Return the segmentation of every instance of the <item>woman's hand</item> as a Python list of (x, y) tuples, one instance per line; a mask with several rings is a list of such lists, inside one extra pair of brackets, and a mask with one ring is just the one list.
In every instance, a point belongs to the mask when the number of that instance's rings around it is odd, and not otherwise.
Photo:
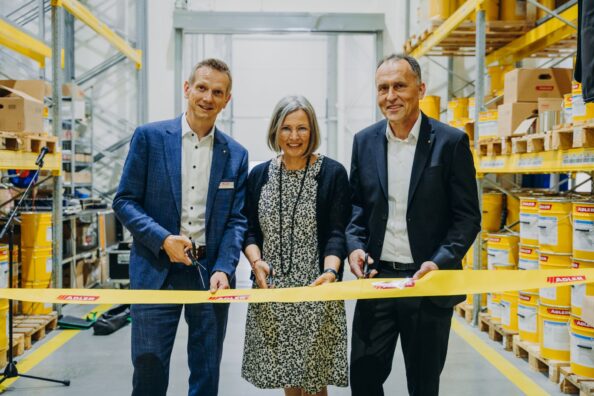
[(261, 259), (259, 259), (253, 264), (252, 269), (254, 273), (256, 283), (260, 289), (265, 289), (269, 288), (268, 285), (267, 279), (270, 275), (270, 267), (268, 263)]
[(309, 286), (318, 286), (323, 284), (332, 283), (336, 281), (336, 276), (331, 272), (324, 272)]

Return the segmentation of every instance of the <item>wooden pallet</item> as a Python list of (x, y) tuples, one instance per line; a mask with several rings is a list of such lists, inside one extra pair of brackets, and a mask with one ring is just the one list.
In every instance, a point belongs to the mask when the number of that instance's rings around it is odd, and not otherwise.
[(473, 316), (473, 305), (464, 302), (461, 303), (455, 306), (455, 312), (461, 317), (465, 319), (468, 323), (472, 322)]
[(548, 151), (552, 149), (552, 132), (544, 132), (546, 133), (534, 134), (530, 134), (519, 137), (513, 137), (511, 146), (512, 148), (512, 153), (516, 154), (527, 153), (534, 153), (539, 152)]
[(527, 360), (532, 370), (543, 373), (548, 376), (549, 380), (555, 383), (559, 383), (560, 379), (560, 369), (563, 367), (569, 366), (569, 362), (565, 361), (552, 360), (542, 357), (540, 353), (540, 347), (538, 344), (520, 340), (519, 335), (513, 337), (512, 341), (514, 356)]
[(578, 124), (574, 125), (573, 130), (573, 148), (589, 148), (594, 147), (594, 121), (586, 124)]
[(481, 156), (488, 156), (507, 155), (511, 154), (511, 137), (498, 137), (494, 138), (481, 139), (478, 143), (479, 147), (479, 152)]
[(18, 150), (19, 148), (19, 143), (18, 138), (15, 134), (8, 132), (0, 132), (0, 149), (5, 150)]
[[(24, 336), (21, 334), (13, 334), (13, 344), (12, 349), (13, 357), (22, 355), (25, 351), (24, 340)], [(0, 351), (0, 366), (5, 367), (8, 361), (8, 350), (6, 349)]]
[(57, 322), (58, 318), (55, 311), (47, 315), (22, 315), (16, 316), (13, 320), (13, 332), (16, 334), (23, 334), (25, 341), (25, 349), (30, 349), (33, 341), (37, 341), (44, 338), (47, 332), (54, 330), (57, 326)]
[(594, 395), (594, 378), (581, 377), (573, 373), (569, 366), (567, 366), (560, 369), (561, 380), (559, 386), (562, 393), (569, 394), (578, 394), (581, 396), (589, 396)]
[(57, 142), (57, 137), (43, 133), (21, 133), (0, 131), (0, 149), (17, 151), (36, 152), (36, 153), (40, 152), (43, 147), (47, 147), (50, 153), (56, 152)]
[(551, 145), (552, 150), (562, 150), (569, 149), (573, 147), (573, 127), (570, 125), (561, 125), (552, 131), (552, 138)]
[(501, 342), (503, 344), (504, 350), (511, 351), (513, 345), (512, 341), (513, 337), (518, 334), (518, 332), (505, 330), (500, 323), (493, 322), (490, 315), (485, 313), (479, 313), (479, 330), (483, 331), (488, 333), (490, 339), (497, 342)]

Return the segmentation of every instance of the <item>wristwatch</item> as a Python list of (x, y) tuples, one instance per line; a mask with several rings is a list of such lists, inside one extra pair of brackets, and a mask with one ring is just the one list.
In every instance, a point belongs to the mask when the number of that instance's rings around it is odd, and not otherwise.
[(323, 273), (332, 273), (335, 277), (335, 281), (339, 280), (338, 279), (338, 273), (335, 269), (331, 268), (328, 268), (324, 270)]

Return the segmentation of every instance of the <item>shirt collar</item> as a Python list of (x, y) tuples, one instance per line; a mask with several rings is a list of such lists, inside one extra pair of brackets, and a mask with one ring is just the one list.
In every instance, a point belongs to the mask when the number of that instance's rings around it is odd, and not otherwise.
[(386, 131), (386, 136), (389, 142), (402, 142), (415, 143), (418, 139), (420, 132), (421, 123), (422, 115), (419, 111), (419, 115), (408, 136), (406, 139), (401, 139), (396, 137), (392, 132), (389, 121), (387, 122)]
[[(182, 137), (184, 137), (189, 134), (194, 132), (189, 125), (189, 124), (186, 117), (186, 113), (184, 113), (181, 118), (181, 125)], [(210, 132), (204, 137), (200, 140), (208, 139), (211, 139), (214, 135), (215, 127), (214, 124)]]

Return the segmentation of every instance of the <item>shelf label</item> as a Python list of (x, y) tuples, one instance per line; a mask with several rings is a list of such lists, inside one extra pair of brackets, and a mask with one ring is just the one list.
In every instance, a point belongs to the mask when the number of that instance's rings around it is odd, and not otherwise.
[(505, 164), (505, 161), (500, 159), (495, 159), (497, 160), (482, 160), (480, 164), (481, 168), (495, 168), (500, 169), (504, 168)]
[(564, 154), (562, 157), (562, 165), (588, 164), (594, 164), (594, 152), (583, 152), (585, 153), (573, 154)]
[(543, 165), (543, 158), (541, 157), (535, 157), (531, 158), (522, 158), (518, 160), (517, 166), (521, 168), (528, 168), (539, 167)]

